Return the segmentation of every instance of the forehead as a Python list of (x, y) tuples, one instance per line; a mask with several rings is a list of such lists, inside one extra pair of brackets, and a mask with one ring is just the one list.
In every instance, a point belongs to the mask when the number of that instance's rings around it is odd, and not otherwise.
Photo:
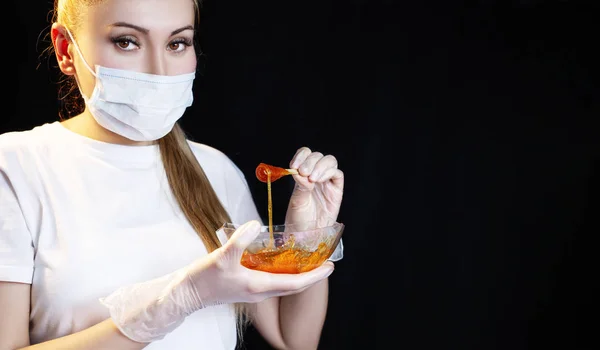
[(194, 25), (194, 21), (196, 14), (196, 10), (193, 0), (103, 0), (89, 7), (83, 22), (96, 27), (105, 27), (117, 22), (128, 22), (148, 29), (151, 31), (171, 31), (180, 27), (190, 25)]

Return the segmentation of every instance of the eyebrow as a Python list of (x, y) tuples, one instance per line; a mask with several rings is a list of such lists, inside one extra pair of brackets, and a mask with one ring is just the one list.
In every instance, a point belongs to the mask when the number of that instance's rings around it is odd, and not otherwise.
[[(112, 24), (111, 23), (110, 27), (125, 27), (130, 28), (145, 34), (149, 33), (149, 30), (145, 28), (129, 23), (125, 22), (117, 22)], [(171, 32), (171, 36), (178, 34), (186, 30), (194, 30), (194, 28), (191, 24), (186, 26), (182, 27)]]

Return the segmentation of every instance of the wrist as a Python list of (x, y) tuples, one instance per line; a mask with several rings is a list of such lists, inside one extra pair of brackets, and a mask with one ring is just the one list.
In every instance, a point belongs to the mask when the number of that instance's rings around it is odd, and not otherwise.
[(186, 288), (187, 273), (182, 269), (156, 279), (124, 287), (119, 289), (100, 301), (109, 309), (112, 320), (122, 333), (132, 340), (143, 343), (147, 343), (161, 339), (180, 325), (188, 315), (197, 310), (197, 306)]
[(175, 284), (171, 293), (179, 300), (181, 300), (183, 314), (186, 316), (201, 309), (205, 308), (206, 296), (202, 296), (187, 268), (179, 271)]

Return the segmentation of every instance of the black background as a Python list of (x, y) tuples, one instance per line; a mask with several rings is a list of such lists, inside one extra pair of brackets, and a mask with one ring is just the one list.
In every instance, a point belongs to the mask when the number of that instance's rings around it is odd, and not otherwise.
[[(266, 216), (266, 187), (253, 179), (254, 169), (259, 162), (285, 166), (301, 145), (336, 156), (346, 176), (345, 198), (339, 220), (347, 225), (344, 236), (345, 256), (332, 276), (330, 306), (319, 349), (540, 349), (552, 346), (564, 349), (598, 348), (596, 303), (597, 255), (591, 237), (598, 232), (598, 109), (598, 1), (463, 1), (319, 0), (314, 2), (206, 0), (202, 14), (200, 43), (206, 58), (202, 76), (197, 79), (194, 104), (180, 122), (194, 140), (220, 148), (245, 172), (261, 213)], [(0, 132), (22, 130), (57, 119), (55, 62), (41, 55), (50, 42), (45, 38), (52, 2), (11, 1), (17, 23), (5, 31), (4, 59), (9, 61), (5, 96)], [(292, 183), (281, 179), (273, 187), (275, 222), (282, 221)], [(269, 349), (252, 328), (246, 337), (246, 349)]]

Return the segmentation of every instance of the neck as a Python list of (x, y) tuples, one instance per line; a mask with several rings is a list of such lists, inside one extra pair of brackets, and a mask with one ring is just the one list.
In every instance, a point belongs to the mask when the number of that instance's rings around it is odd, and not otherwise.
[(103, 142), (123, 145), (138, 146), (144, 146), (154, 144), (154, 141), (135, 141), (128, 139), (105, 128), (98, 124), (86, 107), (84, 112), (74, 117), (68, 119), (61, 122), (63, 126), (72, 131), (86, 137)]

